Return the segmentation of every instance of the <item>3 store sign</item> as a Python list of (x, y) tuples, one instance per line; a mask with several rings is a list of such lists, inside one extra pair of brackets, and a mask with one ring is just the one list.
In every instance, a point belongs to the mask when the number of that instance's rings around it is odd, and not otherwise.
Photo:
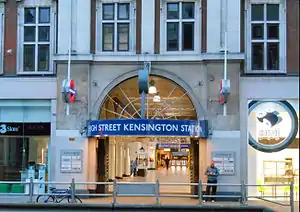
[(5, 124), (1, 124), (0, 127), (0, 134), (6, 134), (8, 132), (18, 132), (20, 128), (18, 127), (13, 127)]

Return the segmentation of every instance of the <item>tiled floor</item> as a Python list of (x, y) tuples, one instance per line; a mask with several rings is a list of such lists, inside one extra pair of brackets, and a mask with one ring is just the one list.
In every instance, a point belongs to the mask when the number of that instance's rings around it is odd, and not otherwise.
[[(160, 184), (161, 183), (189, 183), (190, 181), (190, 170), (185, 167), (171, 167), (168, 171), (167, 169), (149, 170), (146, 177), (133, 177), (133, 176), (125, 178), (122, 179), (121, 182), (151, 182), (155, 183), (156, 179), (159, 179)], [(190, 186), (184, 185), (179, 186), (169, 185), (160, 185), (160, 192), (163, 193), (190, 193)]]

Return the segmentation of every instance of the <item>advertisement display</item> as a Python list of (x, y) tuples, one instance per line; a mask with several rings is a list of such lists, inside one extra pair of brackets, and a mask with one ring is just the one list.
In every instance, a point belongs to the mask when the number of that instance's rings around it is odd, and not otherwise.
[(40, 166), (38, 172), (38, 178), (39, 182), (41, 182), (42, 184), (39, 185), (39, 191), (37, 192), (41, 193), (44, 193), (45, 192), (45, 188), (46, 186), (47, 185), (43, 184), (45, 181), (46, 173), (45, 166)]
[(254, 148), (260, 151), (265, 152), (275, 152), (280, 151), (284, 149), (288, 146), (295, 140), (298, 130), (298, 119), (297, 114), (295, 110), (291, 104), (287, 101), (251, 101), (249, 104), (248, 125), (249, 133), (249, 144)]

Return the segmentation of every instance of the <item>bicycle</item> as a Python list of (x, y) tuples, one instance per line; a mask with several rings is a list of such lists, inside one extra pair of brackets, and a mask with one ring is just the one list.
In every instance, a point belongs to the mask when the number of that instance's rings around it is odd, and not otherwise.
[[(52, 202), (55, 203), (59, 203), (66, 199), (67, 199), (68, 203), (71, 203), (72, 201), (72, 191), (70, 187), (67, 189), (57, 189), (53, 187), (51, 188), (50, 189), (51, 192), (48, 196), (47, 194), (39, 195), (37, 196), (36, 201), (38, 203), (48, 203)], [(78, 196), (74, 196), (74, 202), (77, 203), (82, 203), (82, 201)], [(60, 195), (57, 195), (58, 194)], [(46, 199), (43, 199), (44, 198)]]

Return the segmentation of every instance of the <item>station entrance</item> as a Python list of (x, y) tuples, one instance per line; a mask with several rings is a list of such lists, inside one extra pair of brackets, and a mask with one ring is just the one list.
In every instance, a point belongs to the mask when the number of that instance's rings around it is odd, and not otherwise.
[[(182, 87), (170, 80), (159, 76), (150, 76), (150, 83), (149, 92), (146, 97), (145, 110), (145, 119), (141, 119), (141, 99), (138, 89), (138, 81), (137, 77), (131, 78), (119, 84), (108, 93), (99, 113), (99, 119), (96, 125), (91, 124), (89, 131), (94, 131), (89, 136), (96, 140), (96, 161), (97, 167), (96, 180), (101, 182), (115, 180), (129, 182), (155, 182), (157, 178), (160, 182), (169, 183), (187, 183), (199, 181), (199, 142), (201, 137), (200, 130), (203, 134), (203, 126), (198, 122), (196, 111), (187, 92)], [(161, 185), (159, 190), (163, 193), (197, 193), (197, 188), (190, 186), (165, 186)], [(98, 185), (95, 192), (111, 192), (112, 188), (102, 185)]]

